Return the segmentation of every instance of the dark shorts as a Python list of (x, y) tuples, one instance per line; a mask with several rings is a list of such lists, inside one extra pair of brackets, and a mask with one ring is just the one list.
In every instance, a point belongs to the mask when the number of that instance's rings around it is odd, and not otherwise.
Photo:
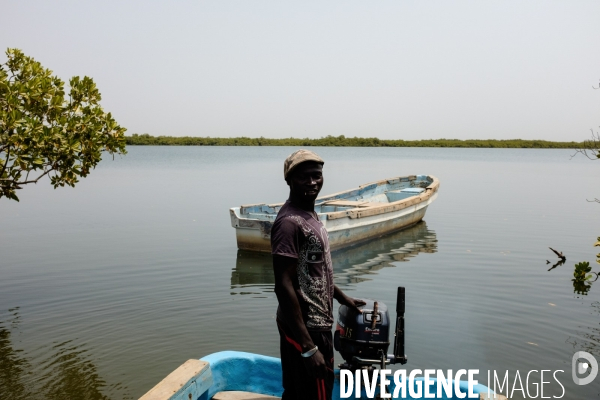
[(282, 396), (282, 400), (331, 400), (334, 382), (334, 370), (333, 365), (334, 359), (332, 337), (331, 331), (308, 331), (314, 343), (323, 355), (327, 366), (327, 374), (326, 379), (311, 377), (308, 373), (301, 355), (301, 347), (293, 338), (282, 323), (278, 319), (277, 323), (280, 335), (280, 347), (284, 392)]

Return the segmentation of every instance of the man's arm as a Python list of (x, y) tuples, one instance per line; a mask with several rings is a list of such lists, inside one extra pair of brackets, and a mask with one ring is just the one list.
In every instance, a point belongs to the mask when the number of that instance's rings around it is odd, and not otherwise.
[[(301, 346), (302, 352), (306, 352), (314, 348), (315, 346), (304, 323), (299, 303), (296, 295), (295, 288), (298, 287), (298, 281), (296, 269), (297, 259), (278, 255), (273, 255), (273, 264), (275, 279), (275, 291), (281, 311), (281, 315), (287, 327), (292, 330), (295, 339)], [(314, 355), (303, 359), (304, 363), (308, 370), (309, 374), (324, 378), (326, 375), (326, 366), (324, 358), (319, 350)]]
[(365, 302), (361, 300), (348, 297), (345, 293), (334, 284), (334, 297), (340, 304), (348, 306), (348, 307), (356, 309), (358, 312), (362, 313), (362, 309), (357, 308), (365, 304)]

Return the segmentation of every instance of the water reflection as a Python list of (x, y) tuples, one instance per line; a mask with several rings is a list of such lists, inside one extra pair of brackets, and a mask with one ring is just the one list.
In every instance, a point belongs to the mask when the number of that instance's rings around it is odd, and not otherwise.
[[(547, 270), (550, 271), (560, 266), (565, 265), (563, 264), (567, 261), (566, 260), (560, 259)], [(550, 261), (547, 260), (547, 264), (550, 264)]]
[(21, 321), (18, 308), (8, 310), (10, 315), (0, 321), (0, 399), (21, 400), (39, 398), (54, 400), (64, 399), (107, 400), (111, 398), (105, 393), (114, 394), (115, 398), (132, 398), (126, 394), (126, 388), (119, 384), (109, 386), (98, 374), (96, 365), (92, 362), (84, 346), (75, 344), (70, 340), (36, 351), (40, 356), (31, 356), (28, 352), (16, 348), (14, 343), (18, 342), (19, 328)]
[[(591, 288), (593, 283), (597, 281), (600, 277), (600, 273), (592, 271), (592, 268), (587, 260), (574, 264), (574, 269), (572, 282), (574, 293), (578, 295), (585, 296), (587, 295)], [(551, 271), (558, 267), (563, 265), (566, 261), (566, 256), (564, 256), (562, 252), (557, 251), (550, 247), (549, 249), (553, 251), (557, 255), (559, 260), (547, 270)], [(597, 242), (593, 245), (596, 247), (600, 246), (600, 237), (597, 237)], [(596, 262), (600, 264), (600, 253), (597, 256)], [(549, 260), (546, 260), (547, 265), (551, 263)]]
[(600, 325), (598, 322), (600, 318), (600, 302), (594, 302), (590, 304), (592, 318), (589, 319), (590, 323), (594, 323), (594, 326), (579, 326), (577, 331), (575, 331), (575, 335), (570, 336), (566, 342), (572, 345), (575, 351), (585, 351), (597, 357), (600, 357)]
[(31, 367), (27, 359), (23, 356), (19, 350), (15, 349), (12, 343), (11, 334), (13, 330), (17, 329), (19, 322), (18, 310), (12, 309), (8, 311), (12, 314), (10, 323), (8, 323), (9, 327), (6, 327), (4, 322), (0, 321), (0, 398), (6, 398), (23, 399), (32, 398), (32, 393), (26, 383), (26, 379)]
[(255, 297), (265, 297), (263, 293), (273, 292), (274, 284), (274, 277), (272, 267), (272, 256), (267, 253), (263, 253), (240, 250), (238, 250), (236, 264), (235, 268), (232, 270), (231, 281), (231, 295), (252, 295)]
[[(586, 296), (592, 287), (592, 283), (598, 280), (599, 274), (595, 272), (591, 272), (591, 267), (589, 267), (589, 262), (581, 262), (574, 265), (574, 270), (573, 274), (574, 278), (572, 280), (573, 292), (577, 295)], [(561, 259), (547, 271), (551, 271), (556, 268), (566, 263), (566, 259)]]
[(421, 222), (409, 228), (374, 240), (366, 243), (336, 252), (332, 255), (334, 259), (334, 273), (336, 284), (342, 285), (371, 280), (367, 276), (387, 267), (393, 267), (395, 262), (406, 262), (421, 253), (437, 253), (437, 237), (434, 231), (429, 230), (425, 221)]
[[(433, 253), (437, 251), (437, 238), (435, 232), (428, 229), (426, 222), (422, 221), (412, 227), (349, 248), (339, 250), (332, 253), (335, 281), (339, 285), (355, 284), (369, 279), (367, 275), (375, 273), (384, 267), (393, 267), (395, 262), (405, 262), (421, 253)], [(252, 295), (256, 297), (265, 297), (265, 293), (273, 293), (274, 278), (272, 270), (272, 259), (270, 254), (244, 251), (238, 250), (236, 264), (231, 276), (231, 295)]]

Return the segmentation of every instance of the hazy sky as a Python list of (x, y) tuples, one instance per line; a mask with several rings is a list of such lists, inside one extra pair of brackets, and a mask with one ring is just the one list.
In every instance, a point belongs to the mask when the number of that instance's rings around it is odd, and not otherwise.
[(319, 137), (328, 135), (367, 136), (410, 139), (447, 138), (514, 138), (560, 140), (585, 140), (600, 124), (600, 90), (593, 90), (600, 80), (600, 1), (480, 1), (227, 1), (3, 1), (1, 9), (0, 46), (20, 48), (66, 81), (73, 75), (93, 76), (103, 96), (102, 106), (133, 134), (211, 136)]

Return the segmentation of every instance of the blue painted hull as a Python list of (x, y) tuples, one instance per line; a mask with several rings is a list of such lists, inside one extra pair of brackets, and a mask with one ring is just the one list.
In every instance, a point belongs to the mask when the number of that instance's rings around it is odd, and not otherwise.
[[(280, 359), (250, 353), (231, 351), (224, 351), (205, 356), (200, 360), (209, 362), (213, 379), (213, 383), (201, 399), (209, 399), (220, 391), (244, 391), (280, 397), (283, 391), (281, 384), (281, 366)], [(336, 371), (336, 379), (333, 394), (333, 400), (340, 399), (340, 392), (339, 371)], [(488, 388), (483, 385), (475, 385), (473, 392), (479, 394), (488, 392)], [(461, 391), (466, 395), (468, 386), (466, 381), (460, 381)], [(456, 396), (448, 397), (444, 396), (438, 397), (432, 397), (438, 399), (459, 399)], [(390, 386), (390, 392), (393, 393), (394, 387), (393, 381)], [(430, 392), (435, 393), (435, 382)], [(363, 391), (362, 399), (368, 399)], [(407, 393), (406, 399), (414, 399)], [(353, 394), (351, 398), (356, 398)], [(478, 394), (475, 398), (480, 398)]]

